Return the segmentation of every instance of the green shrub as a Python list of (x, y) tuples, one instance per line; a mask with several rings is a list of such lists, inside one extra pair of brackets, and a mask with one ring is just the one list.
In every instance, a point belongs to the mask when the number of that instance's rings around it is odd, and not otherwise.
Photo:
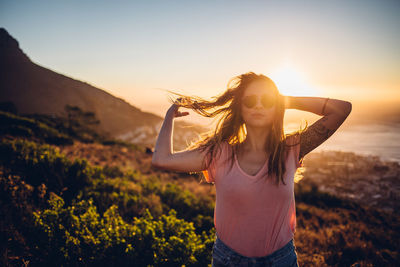
[(179, 185), (172, 183), (167, 183), (163, 190), (158, 192), (163, 203), (167, 205), (171, 208), (176, 210), (181, 218), (183, 218), (186, 220), (196, 222), (196, 228), (199, 228), (200, 231), (204, 230), (209, 229), (213, 227), (214, 203), (212, 199), (203, 197), (201, 198), (195, 196), (194, 194), (187, 190), (183, 190)]
[(60, 132), (54, 128), (34, 119), (29, 118), (18, 115), (13, 114), (8, 112), (0, 111), (0, 134), (3, 135), (10, 134), (8, 135), (23, 137), (35, 137), (46, 142), (47, 143), (59, 145), (66, 145), (73, 144), (73, 140), (67, 135)]
[(103, 172), (107, 177), (111, 177), (113, 178), (118, 177), (122, 177), (124, 174), (118, 166), (113, 166), (105, 165), (103, 168)]
[(0, 164), (4, 166), (4, 172), (21, 176), (30, 185), (37, 186), (43, 183), (52, 191), (61, 194), (69, 200), (73, 198), (78, 192), (91, 183), (93, 178), (98, 178), (102, 177), (102, 169), (98, 167), (91, 167), (85, 159), (77, 159), (72, 161), (49, 145), (40, 145), (34, 142), (21, 140), (2, 140), (0, 143)]
[[(140, 216), (143, 209), (148, 208), (156, 209), (154, 208), (158, 208), (147, 204), (147, 200), (146, 195), (143, 195), (141, 186), (124, 178), (97, 179), (91, 186), (85, 188), (78, 194), (77, 199), (92, 199), (100, 212), (104, 212), (113, 204), (117, 205), (124, 219), (131, 219), (135, 216)], [(160, 215), (163, 212), (159, 212)]]
[(156, 221), (147, 208), (144, 216), (133, 220), (132, 224), (126, 223), (119, 214), (117, 206), (113, 204), (101, 217), (94, 205), (92, 200), (83, 200), (65, 208), (63, 199), (55, 194), (49, 200), (50, 208), (40, 212), (34, 212), (35, 225), (42, 236), (38, 240), (34, 253), (41, 256), (42, 264), (63, 265), (105, 265), (109, 264), (127, 266), (146, 266), (150, 265), (163, 266), (204, 266), (211, 262), (211, 250), (214, 239), (215, 231), (210, 231), (209, 233), (203, 232), (200, 236), (195, 233), (193, 223), (176, 218), (176, 212), (172, 209), (167, 215), (163, 215)]

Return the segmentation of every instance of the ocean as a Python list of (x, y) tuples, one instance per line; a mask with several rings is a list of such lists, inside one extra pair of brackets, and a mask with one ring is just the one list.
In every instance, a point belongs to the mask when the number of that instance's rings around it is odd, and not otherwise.
[(374, 124), (370, 125), (356, 125), (343, 130), (339, 129), (327, 140), (313, 151), (325, 151), (330, 150), (354, 152), (355, 153), (365, 155), (374, 155), (378, 156), (385, 161), (396, 161), (400, 163), (400, 124)]

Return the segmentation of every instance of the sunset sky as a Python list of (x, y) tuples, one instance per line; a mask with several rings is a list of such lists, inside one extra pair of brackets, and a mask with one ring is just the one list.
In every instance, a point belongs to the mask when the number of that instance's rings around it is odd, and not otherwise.
[(160, 89), (174, 90), (180, 93), (200, 96), (208, 99), (223, 92), (230, 78), (248, 71), (265, 74), (274, 80), (283, 94), (330, 97), (353, 101), (359, 99), (383, 99), (400, 100), (400, 1), (308, 1), (94, 1), (0, 1), (0, 27), (4, 27), (17, 40), (23, 50), (35, 63), (73, 78), (84, 81), (124, 99), (142, 110), (164, 115), (169, 106), (166, 93)]

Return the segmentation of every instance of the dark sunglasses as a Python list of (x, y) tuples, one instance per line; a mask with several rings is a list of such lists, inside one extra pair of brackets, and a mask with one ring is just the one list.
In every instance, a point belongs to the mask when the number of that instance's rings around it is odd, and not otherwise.
[[(261, 103), (263, 106), (263, 107), (267, 109), (275, 105), (275, 98), (270, 96), (266, 94), (262, 94), (264, 95), (261, 95)], [(256, 106), (258, 96), (256, 95), (250, 95), (245, 97), (244, 97), (242, 101), (244, 105), (248, 108), (252, 108)]]

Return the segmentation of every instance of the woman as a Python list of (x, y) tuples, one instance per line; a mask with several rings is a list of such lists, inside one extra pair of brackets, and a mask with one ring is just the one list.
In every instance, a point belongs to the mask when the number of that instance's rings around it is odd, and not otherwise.
[[(305, 155), (317, 147), (332, 135), (350, 114), (352, 107), (351, 102), (327, 98), (282, 96), (274, 82), (265, 75), (248, 72), (231, 79), (225, 92), (210, 102), (197, 97), (181, 96), (168, 110), (157, 140), (151, 164), (159, 168), (183, 172), (203, 172), (207, 182), (216, 184), (216, 203), (214, 211), (214, 220), (216, 235), (212, 253), (212, 266), (298, 266), (294, 242), (293, 238), (296, 224), (296, 216), (294, 196), (294, 175)], [(179, 107), (189, 108), (204, 116), (211, 117), (224, 113), (215, 130), (208, 133), (199, 141), (190, 146), (186, 150), (173, 153), (171, 139), (174, 118), (188, 115), (188, 112), (178, 112)], [(283, 121), (285, 109), (296, 109), (315, 113), (323, 117), (305, 129), (285, 135), (283, 129)], [(214, 112), (206, 112), (214, 108)]]

